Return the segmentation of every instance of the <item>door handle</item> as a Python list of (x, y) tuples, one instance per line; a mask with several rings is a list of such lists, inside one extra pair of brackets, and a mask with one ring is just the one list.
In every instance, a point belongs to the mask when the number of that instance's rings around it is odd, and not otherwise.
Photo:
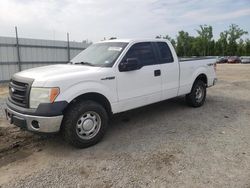
[(157, 77), (155, 76), (160, 76), (161, 74), (161, 70), (157, 69), (159, 70), (154, 70), (154, 76)]

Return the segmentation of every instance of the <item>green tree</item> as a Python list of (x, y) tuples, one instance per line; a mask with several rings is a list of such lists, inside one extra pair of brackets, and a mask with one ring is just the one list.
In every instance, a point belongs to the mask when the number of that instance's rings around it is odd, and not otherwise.
[(179, 31), (177, 38), (177, 39), (176, 49), (178, 56), (188, 56), (192, 54), (190, 54), (191, 42), (192, 41), (191, 37), (190, 37), (188, 32), (183, 31)]
[(240, 56), (246, 55), (245, 54), (245, 44), (243, 40), (244, 39), (240, 39), (239, 43), (237, 45), (237, 55)]
[(161, 36), (163, 35), (158, 35), (157, 34), (156, 39), (162, 39), (160, 38), (169, 40), (174, 47), (175, 49), (176, 47), (176, 43), (174, 39), (172, 39), (169, 35)]
[(168, 39), (172, 43), (176, 50), (178, 56), (219, 56), (240, 55), (238, 56), (245, 55), (250, 55), (250, 38), (244, 41), (240, 38), (244, 35), (249, 33), (243, 30), (239, 26), (235, 24), (231, 24), (228, 30), (221, 32), (218, 40), (213, 39), (213, 27), (205, 24), (199, 26), (199, 29), (197, 29), (198, 37), (190, 36), (188, 32), (183, 31), (179, 31), (176, 40), (172, 39), (169, 35), (159, 35), (155, 37), (158, 38)]
[(209, 49), (211, 41), (211, 40), (213, 37), (213, 31), (212, 26), (204, 25), (200, 25), (200, 29), (196, 30), (199, 36), (198, 37), (199, 40), (202, 45), (201, 47), (203, 52), (203, 56), (209, 55), (210, 53), (210, 47)]
[(224, 56), (227, 55), (228, 41), (228, 33), (229, 32), (225, 31), (220, 33), (220, 37), (217, 42), (218, 54), (216, 55), (220, 55)]
[(202, 55), (202, 52), (200, 47), (201, 45), (201, 41), (196, 37), (191, 37), (191, 48), (189, 54), (191, 56), (198, 56)]
[(235, 55), (237, 51), (237, 40), (241, 38), (243, 35), (248, 34), (248, 32), (243, 30), (244, 29), (239, 28), (239, 26), (235, 24), (231, 24), (228, 31), (226, 31), (228, 35), (228, 55)]
[(209, 47), (209, 53), (207, 55), (211, 56), (215, 56), (215, 40), (211, 40), (209, 43), (208, 49)]
[(245, 54), (243, 55), (250, 56), (250, 39), (246, 39), (245, 44), (245, 50), (244, 48)]

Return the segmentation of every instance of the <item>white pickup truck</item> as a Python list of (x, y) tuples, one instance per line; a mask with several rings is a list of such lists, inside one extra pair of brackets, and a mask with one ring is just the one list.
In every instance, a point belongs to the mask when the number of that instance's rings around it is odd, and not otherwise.
[(66, 141), (77, 147), (82, 148), (96, 144), (103, 136), (108, 125), (108, 120), (111, 115), (117, 113), (154, 103), (182, 95), (186, 95), (187, 104), (194, 107), (200, 107), (204, 103), (206, 96), (206, 88), (214, 85), (216, 81), (215, 66), (215, 60), (210, 59), (179, 62), (177, 56), (173, 47), (169, 41), (156, 39), (150, 40), (119, 40), (115, 39), (96, 43), (87, 48), (79, 54), (68, 64), (46, 66), (27, 70), (14, 74), (9, 83), (9, 96), (7, 102), (6, 115), (8, 120), (15, 125), (32, 132), (52, 133), (61, 131)]

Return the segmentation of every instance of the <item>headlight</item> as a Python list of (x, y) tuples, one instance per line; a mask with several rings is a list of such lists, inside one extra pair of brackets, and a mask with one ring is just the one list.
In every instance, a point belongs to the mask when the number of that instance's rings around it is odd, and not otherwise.
[(37, 108), (40, 103), (53, 103), (60, 92), (59, 88), (37, 88), (33, 87), (31, 88), (30, 97), (30, 108)]

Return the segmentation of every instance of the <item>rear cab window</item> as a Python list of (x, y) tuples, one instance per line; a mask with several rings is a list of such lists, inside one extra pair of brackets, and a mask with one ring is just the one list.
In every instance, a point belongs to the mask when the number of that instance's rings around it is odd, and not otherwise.
[(159, 59), (161, 63), (170, 63), (174, 62), (174, 60), (170, 49), (167, 43), (165, 42), (155, 42), (156, 46), (158, 50), (157, 50), (159, 55)]

